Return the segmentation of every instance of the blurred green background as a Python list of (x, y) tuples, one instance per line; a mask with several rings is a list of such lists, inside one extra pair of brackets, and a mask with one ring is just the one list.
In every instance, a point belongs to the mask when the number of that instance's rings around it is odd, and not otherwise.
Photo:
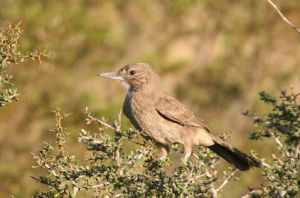
[[(35, 161), (29, 152), (37, 152), (45, 140), (53, 139), (47, 131), (54, 125), (54, 117), (50, 111), (59, 106), (64, 112), (71, 112), (72, 116), (66, 120), (65, 124), (71, 132), (71, 138), (68, 143), (72, 146), (69, 151), (84, 155), (84, 147), (75, 141), (81, 127), (85, 127), (84, 112), (86, 105), (98, 117), (104, 116), (110, 120), (114, 119), (122, 105), (126, 92), (118, 83), (96, 77), (99, 72), (115, 70), (129, 63), (146, 62), (152, 65), (161, 76), (165, 91), (175, 96), (201, 117), (216, 134), (232, 131), (233, 135), (229, 141), (246, 152), (256, 148), (261, 156), (268, 158), (275, 146), (271, 143), (248, 140), (252, 127), (251, 121), (240, 114), (248, 109), (261, 113), (269, 109), (259, 101), (258, 92), (264, 90), (278, 94), (279, 90), (292, 86), (299, 90), (300, 52), (300, 36), (284, 22), (267, 2), (255, 0), (243, 1), (231, 0), (223, 1), (195, 0), (134, 0), (130, 1), (120, 0), (116, 1), (90, 0), (50, 0), (46, 1), (34, 0), (0, 0), (0, 26), (4, 27), (22, 21), (24, 32), (20, 42), (21, 49), (25, 51), (37, 48), (46, 49), (52, 54), (41, 63), (28, 61), (24, 64), (12, 66), (9, 72), (14, 75), (14, 81), (20, 91), (25, 91), (18, 101), (0, 109), (0, 197), (8, 197), (11, 193), (17, 197), (30, 197), (36, 190), (43, 189), (42, 185), (36, 183), (30, 176), (43, 173), (31, 168)], [(230, 183), (224, 190), (224, 197), (238, 197), (247, 191), (247, 186), (256, 186), (261, 182), (258, 169), (240, 173), (241, 181)], [(300, 1), (289, 1), (279, 0), (275, 2), (290, 20), (300, 27)], [(127, 120), (123, 118), (123, 128), (130, 126)], [(220, 167), (229, 165), (223, 161)]]

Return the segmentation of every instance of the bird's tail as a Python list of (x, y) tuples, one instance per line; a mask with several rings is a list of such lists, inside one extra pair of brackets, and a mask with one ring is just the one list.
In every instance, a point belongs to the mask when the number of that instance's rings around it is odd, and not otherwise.
[(217, 137), (213, 137), (214, 145), (208, 147), (208, 148), (216, 153), (230, 163), (236, 166), (239, 170), (243, 171), (248, 170), (251, 166), (260, 167), (260, 163), (255, 159), (253, 157), (249, 156), (235, 148), (221, 139)]

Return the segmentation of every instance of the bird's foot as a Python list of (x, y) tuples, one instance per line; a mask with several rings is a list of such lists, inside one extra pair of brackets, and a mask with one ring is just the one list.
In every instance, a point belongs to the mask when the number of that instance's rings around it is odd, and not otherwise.
[(184, 155), (183, 162), (185, 165), (186, 165), (189, 158), (191, 154), (192, 153), (187, 153)]

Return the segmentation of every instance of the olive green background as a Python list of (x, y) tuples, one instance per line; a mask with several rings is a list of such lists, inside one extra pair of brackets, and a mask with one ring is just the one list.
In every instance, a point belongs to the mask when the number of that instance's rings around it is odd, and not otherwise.
[[(35, 0), (0, 0), (0, 24), (2, 28), (22, 21), (23, 35), (20, 41), (20, 46), (23, 51), (39, 48), (48, 50), (51, 55), (40, 63), (32, 61), (10, 67), (9, 73), (14, 74), (14, 82), (23, 94), (18, 102), (12, 103), (0, 109), (0, 197), (8, 197), (11, 193), (17, 197), (30, 197), (34, 192), (46, 188), (29, 177), (41, 174), (40, 170), (30, 168), (35, 164), (30, 152), (38, 152), (44, 140), (54, 140), (48, 131), (55, 123), (51, 111), (57, 107), (72, 114), (64, 123), (71, 133), (68, 143), (69, 151), (83, 157), (85, 152), (84, 146), (77, 142), (76, 137), (81, 128), (85, 127), (84, 110), (86, 106), (97, 116), (113, 121), (122, 105), (126, 92), (118, 83), (105, 79), (101, 79), (96, 76), (99, 72), (116, 70), (127, 64), (138, 62), (146, 62), (152, 65), (161, 76), (165, 91), (176, 97), (201, 117), (216, 134), (232, 131), (231, 143), (249, 153), (251, 149), (257, 150), (261, 156), (269, 159), (274, 147), (273, 142), (251, 141), (249, 136), (253, 127), (250, 120), (240, 114), (249, 109), (261, 114), (269, 109), (259, 101), (258, 92), (264, 90), (278, 95), (280, 89), (286, 89), (292, 86), (299, 90), (300, 52), (300, 35), (284, 22), (270, 5), (265, 1), (252, 0), (244, 1), (230, 0), (224, 1), (194, 0), (134, 0), (130, 1), (120, 0), (116, 1), (92, 0), (49, 0), (45, 1)], [(239, 173), (240, 181), (230, 183), (224, 189), (223, 197), (238, 197), (247, 191), (248, 186), (252, 187), (261, 184), (260, 169), (255, 169), (247, 172)], [(300, 27), (300, 1), (291, 1), (277, 0), (276, 4), (291, 21)], [(123, 118), (123, 128), (130, 126), (129, 121)], [(228, 163), (222, 162), (220, 168), (228, 167)], [(87, 128), (98, 128), (91, 126)]]

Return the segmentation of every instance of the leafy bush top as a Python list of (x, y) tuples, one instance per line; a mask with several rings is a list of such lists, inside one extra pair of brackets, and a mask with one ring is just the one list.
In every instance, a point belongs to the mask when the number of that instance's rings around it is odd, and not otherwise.
[(20, 27), (20, 23), (14, 26), (10, 26), (6, 28), (0, 29), (0, 108), (8, 103), (12, 102), (12, 100), (17, 100), (21, 93), (18, 93), (17, 89), (11, 81), (12, 81), (13, 76), (6, 73), (7, 69), (11, 64), (17, 64), (22, 62), (26, 59), (39, 60), (40, 62), (42, 57), (47, 55), (45, 51), (43, 52), (36, 50), (34, 52), (30, 52), (22, 53), (19, 49), (19, 40), (22, 34), (22, 31)]

